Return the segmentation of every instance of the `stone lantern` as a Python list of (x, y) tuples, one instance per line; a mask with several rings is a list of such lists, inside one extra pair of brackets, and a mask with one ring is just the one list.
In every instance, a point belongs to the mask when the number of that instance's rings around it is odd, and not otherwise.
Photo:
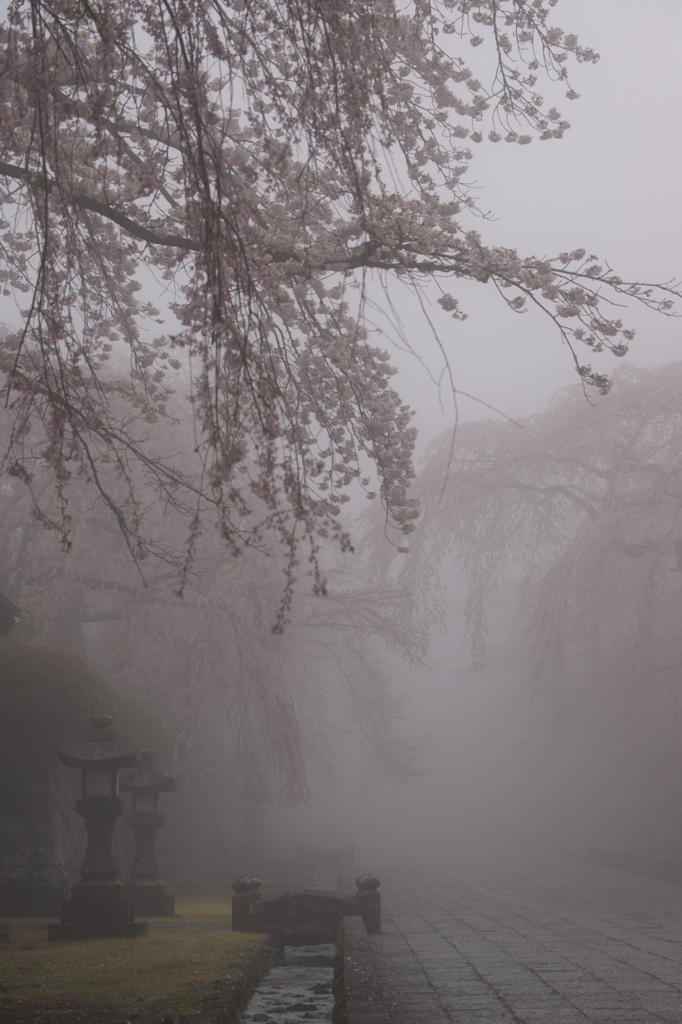
[(132, 793), (132, 812), (126, 816), (126, 821), (133, 831), (135, 842), (135, 858), (131, 873), (131, 881), (126, 890), (127, 896), (133, 900), (136, 912), (156, 916), (173, 916), (175, 912), (175, 897), (167, 894), (165, 885), (160, 877), (156, 859), (155, 847), (158, 831), (165, 821), (164, 816), (157, 812), (160, 792), (173, 792), (177, 787), (177, 780), (169, 775), (154, 771), (153, 755), (152, 751), (142, 751), (139, 758), (138, 771), (124, 777), (121, 784), (121, 789)]
[(91, 735), (91, 741), (59, 755), (63, 765), (82, 769), (81, 799), (76, 802), (76, 812), (83, 817), (87, 834), (87, 849), (80, 873), (81, 881), (72, 887), (70, 898), (62, 902), (61, 924), (48, 926), (48, 939), (79, 939), (91, 937), (134, 936), (147, 933), (147, 923), (135, 923), (132, 900), (125, 898), (112, 853), (112, 838), (116, 818), (122, 814), (123, 806), (119, 791), (118, 773), (121, 768), (134, 766), (139, 762), (137, 753), (113, 741), (110, 716), (98, 713), (93, 719), (94, 730)]

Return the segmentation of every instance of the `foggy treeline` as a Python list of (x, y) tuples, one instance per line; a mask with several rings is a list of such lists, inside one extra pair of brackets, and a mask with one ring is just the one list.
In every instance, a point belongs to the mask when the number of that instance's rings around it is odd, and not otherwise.
[[(287, 627), (275, 632), (286, 567), (276, 549), (231, 555), (210, 535), (199, 538), (181, 599), (176, 592), (186, 519), (144, 497), (144, 478), (135, 485), (162, 559), (134, 564), (122, 535), (94, 504), (86, 488), (70, 490), (68, 540), (30, 513), (30, 496), (9, 479), (1, 486), (3, 586), (24, 609), (14, 640), (68, 648), (96, 665), (115, 689), (149, 700), (174, 723), (177, 761), (184, 771), (209, 771), (216, 751), (232, 772), (228, 787), (236, 795), (246, 784), (260, 801), (306, 802), (312, 790), (322, 832), (329, 827), (339, 841), (345, 829), (376, 843), (368, 821), (375, 799), (383, 814), (381, 833), (395, 837), (421, 818), (425, 836), (456, 836), (475, 821), (546, 842), (583, 843), (677, 845), (681, 638), (678, 627), (682, 568), (680, 364), (618, 372), (610, 394), (590, 404), (579, 386), (557, 394), (545, 412), (521, 421), (486, 420), (462, 425), (432, 440), (414, 486), (422, 517), (406, 553), (386, 545), (380, 510), (347, 521), (359, 543), (355, 554), (323, 550), (328, 594), (316, 596), (304, 580), (297, 587)], [(148, 444), (188, 451), (183, 417), (177, 416), (174, 435), (149, 426)], [(396, 790), (387, 784), (358, 795), (355, 787), (378, 775), (404, 784)], [(283, 834), (293, 841), (292, 825), (275, 814)], [(31, 487), (50, 489), (37, 471)], [(353, 764), (362, 748), (365, 768)]]

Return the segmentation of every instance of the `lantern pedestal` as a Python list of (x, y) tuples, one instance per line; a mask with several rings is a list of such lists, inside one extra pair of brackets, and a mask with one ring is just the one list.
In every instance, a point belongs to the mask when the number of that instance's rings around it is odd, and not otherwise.
[(171, 895), (147, 895), (144, 886), (135, 887), (131, 885), (128, 889), (132, 900), (135, 914), (152, 917), (175, 917), (175, 897)]
[(164, 892), (156, 892), (157, 888), (165, 890), (163, 883), (158, 887), (132, 884), (127, 887), (126, 892), (133, 904), (135, 914), (152, 917), (175, 917), (175, 897)]
[(79, 800), (76, 805), (77, 812), (84, 818), (87, 834), (87, 850), (81, 870), (81, 881), (72, 887), (70, 898), (62, 902), (60, 924), (47, 927), (49, 940), (80, 939), (95, 937), (132, 937), (146, 934), (148, 927), (146, 923), (134, 921), (134, 907), (132, 901), (124, 896), (124, 886), (116, 879), (116, 871), (111, 852), (111, 839), (116, 818), (122, 814), (122, 801), (119, 797), (101, 796)]
[(61, 924), (48, 925), (48, 940), (77, 940), (101, 937), (135, 937), (147, 934), (148, 926), (146, 922), (136, 922), (133, 918), (134, 913), (132, 901), (127, 899), (93, 899), (81, 900), (73, 898), (62, 903)]
[(134, 812), (126, 815), (126, 822), (132, 829), (135, 842), (135, 858), (131, 872), (131, 882), (126, 888), (126, 896), (134, 901), (135, 913), (152, 916), (175, 916), (175, 897), (167, 893), (165, 885), (160, 877), (156, 857), (155, 847), (158, 831), (165, 821), (163, 814), (148, 812)]
[(121, 783), (121, 789), (132, 793), (132, 812), (126, 816), (126, 823), (132, 828), (135, 844), (135, 856), (130, 878), (130, 883), (126, 888), (126, 895), (134, 901), (135, 913), (152, 916), (175, 916), (175, 898), (167, 893), (165, 885), (160, 877), (155, 848), (158, 832), (165, 822), (164, 816), (157, 811), (160, 792), (174, 792), (178, 781), (170, 776), (154, 770), (153, 752), (149, 751), (140, 751), (138, 771), (125, 777)]

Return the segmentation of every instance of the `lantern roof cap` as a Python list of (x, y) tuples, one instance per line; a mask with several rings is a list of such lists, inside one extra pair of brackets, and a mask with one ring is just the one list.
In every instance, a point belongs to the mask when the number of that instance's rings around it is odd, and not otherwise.
[(114, 741), (111, 731), (112, 717), (101, 713), (94, 716), (92, 720), (94, 728), (89, 742), (76, 746), (67, 751), (59, 753), (60, 760), (66, 767), (95, 767), (105, 769), (115, 769), (136, 766), (139, 760), (139, 753)]
[(154, 771), (153, 751), (142, 750), (139, 755), (138, 771), (125, 776), (121, 779), (120, 788), (124, 791), (130, 791), (142, 789), (155, 790), (159, 792), (173, 792), (177, 787), (178, 781), (173, 777), (164, 773)]

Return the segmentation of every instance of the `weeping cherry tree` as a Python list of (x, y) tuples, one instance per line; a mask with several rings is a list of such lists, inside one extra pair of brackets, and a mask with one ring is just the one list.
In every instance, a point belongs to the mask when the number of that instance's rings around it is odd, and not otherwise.
[(402, 587), (422, 595), (430, 611), (448, 615), (436, 586), (451, 558), (467, 582), (466, 624), (475, 664), (485, 664), (489, 608), (500, 585), (513, 583), (519, 598), (522, 672), (553, 726), (590, 733), (601, 747), (615, 746), (679, 763), (682, 666), (682, 423), (679, 398), (682, 387), (682, 363), (647, 369), (621, 368), (608, 395), (590, 404), (579, 386), (559, 393), (544, 413), (518, 422), (487, 421), (460, 426), (453, 442), (450, 431), (434, 441), (416, 489), (425, 511), (402, 577)]
[[(391, 385), (390, 356), (373, 341), (367, 314), (367, 291), (376, 279), (395, 278), (409, 289), (433, 281), (438, 303), (458, 319), (457, 281), (481, 282), (515, 310), (539, 306), (570, 348), (582, 381), (604, 391), (608, 383), (580, 353), (607, 350), (622, 356), (632, 336), (611, 301), (633, 299), (667, 312), (676, 289), (622, 280), (606, 263), (579, 250), (544, 258), (488, 245), (476, 225), (470, 166), (475, 147), (504, 140), (517, 145), (561, 139), (569, 124), (541, 91), (543, 78), (554, 96), (576, 98), (567, 74), (571, 61), (594, 62), (598, 56), (550, 21), (554, 0), (372, 0), (129, 0), (11, 0), (0, 30), (0, 276), (5, 297), (22, 312), (0, 347), (3, 398), (12, 420), (3, 442), (1, 468), (30, 490), (36, 515), (69, 546), (69, 490), (78, 477), (122, 533), (135, 560), (158, 553), (146, 498), (135, 487), (140, 472), (162, 506), (180, 513), (185, 527), (180, 559), (187, 574), (202, 531), (218, 529), (229, 549), (280, 544), (287, 553), (287, 587), (277, 626), (287, 618), (295, 576), (311, 571), (318, 593), (326, 589), (316, 556), (321, 539), (351, 545), (338, 514), (351, 486), (379, 494), (390, 527), (409, 534), (418, 513), (409, 491), (415, 435), (409, 411)], [(176, 390), (191, 395), (192, 459), (157, 452), (149, 426), (166, 418)], [(39, 465), (51, 472), (58, 504), (42, 501), (34, 473)]]

